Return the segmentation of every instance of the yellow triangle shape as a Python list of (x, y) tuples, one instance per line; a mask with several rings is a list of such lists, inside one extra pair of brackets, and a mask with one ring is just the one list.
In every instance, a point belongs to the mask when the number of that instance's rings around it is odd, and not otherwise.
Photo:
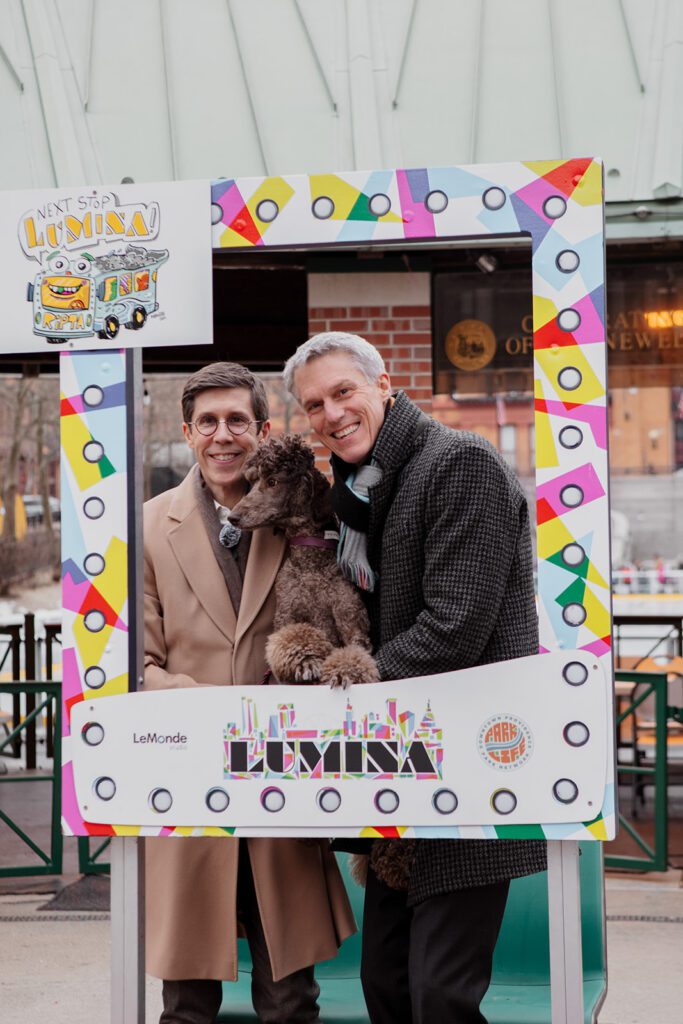
[(587, 580), (597, 585), (606, 589), (609, 589), (608, 585), (604, 578), (594, 566), (591, 561), (589, 564), (589, 569), (587, 575)]
[(571, 198), (579, 204), (583, 206), (596, 205), (602, 203), (603, 193), (603, 181), (602, 174), (603, 166), (601, 162), (594, 160), (589, 166), (578, 185), (573, 192)]
[(533, 320), (534, 330), (538, 330), (554, 319), (558, 313), (557, 307), (553, 301), (543, 296), (533, 295)]
[(607, 842), (608, 836), (604, 820), (601, 819), (586, 826), (587, 830), (598, 840)]

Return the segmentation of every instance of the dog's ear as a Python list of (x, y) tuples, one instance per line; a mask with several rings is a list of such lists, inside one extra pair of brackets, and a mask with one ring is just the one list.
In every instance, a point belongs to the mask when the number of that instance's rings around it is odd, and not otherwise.
[(313, 468), (310, 478), (312, 492), (311, 497), (311, 509), (312, 515), (316, 522), (322, 526), (328, 524), (333, 518), (332, 506), (330, 496), (331, 488), (328, 480), (317, 468)]

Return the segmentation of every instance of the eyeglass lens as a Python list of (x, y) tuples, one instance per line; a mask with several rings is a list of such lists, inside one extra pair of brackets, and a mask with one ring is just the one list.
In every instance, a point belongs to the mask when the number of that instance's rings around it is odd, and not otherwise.
[(216, 432), (219, 422), (225, 422), (228, 429), (233, 435), (239, 435), (246, 432), (250, 424), (249, 420), (238, 415), (230, 416), (227, 420), (219, 421), (214, 415), (206, 414), (195, 421), (195, 425), (200, 433), (206, 436), (210, 435)]

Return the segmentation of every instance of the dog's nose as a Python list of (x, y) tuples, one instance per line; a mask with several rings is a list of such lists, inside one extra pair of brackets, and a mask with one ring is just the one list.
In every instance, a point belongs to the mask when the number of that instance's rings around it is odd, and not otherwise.
[(241, 517), (239, 513), (232, 511), (228, 517), (228, 521), (233, 525), (237, 527), (241, 526)]

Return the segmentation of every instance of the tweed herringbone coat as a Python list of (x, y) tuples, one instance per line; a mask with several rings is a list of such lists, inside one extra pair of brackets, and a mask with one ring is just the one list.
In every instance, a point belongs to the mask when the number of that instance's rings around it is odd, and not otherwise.
[[(390, 680), (455, 670), (538, 653), (538, 623), (534, 596), (531, 541), (526, 500), (516, 478), (495, 449), (482, 436), (449, 429), (433, 420), (420, 430), (425, 415), (400, 391), (378, 437), (372, 456), (382, 471), (382, 480), (370, 490), (368, 553), (372, 566), (379, 574), (379, 587), (368, 598), (373, 645), (382, 680)], [(493, 883), (543, 870), (546, 866), (545, 841), (449, 840), (420, 840), (410, 878), (409, 903), (414, 904), (441, 893)]]
[[(266, 670), (264, 647), (272, 628), (275, 603), (274, 583), (285, 552), (285, 540), (268, 529), (254, 531), (247, 561), (239, 613), (236, 617), (224, 578), (212, 550), (196, 498), (196, 465), (178, 487), (160, 495), (144, 505), (145, 595), (145, 689), (260, 683)], [(236, 894), (240, 841), (234, 838), (171, 838), (145, 839), (146, 868), (147, 972), (165, 980), (237, 978), (237, 933)], [(245, 840), (274, 979), (279, 979), (303, 967), (335, 956), (342, 940), (355, 931), (355, 923), (336, 862), (325, 841), (249, 837)]]

